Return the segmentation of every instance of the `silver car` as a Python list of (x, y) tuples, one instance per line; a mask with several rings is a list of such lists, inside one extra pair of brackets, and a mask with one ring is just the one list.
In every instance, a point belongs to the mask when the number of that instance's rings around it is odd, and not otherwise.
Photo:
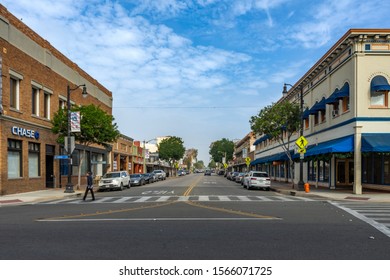
[(252, 188), (260, 188), (265, 190), (269, 190), (271, 186), (271, 180), (269, 176), (268, 177), (268, 173), (259, 171), (250, 171), (247, 176), (244, 177), (244, 181), (243, 186), (249, 190)]
[(99, 186), (98, 190), (100, 191), (107, 190), (123, 190), (124, 188), (125, 187), (130, 188), (130, 177), (127, 171), (115, 171), (111, 172), (108, 172), (101, 178), (99, 182)]

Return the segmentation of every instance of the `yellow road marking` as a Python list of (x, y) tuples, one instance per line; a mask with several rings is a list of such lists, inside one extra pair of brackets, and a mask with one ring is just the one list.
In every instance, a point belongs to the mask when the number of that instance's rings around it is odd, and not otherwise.
[(226, 213), (239, 215), (251, 217), (255, 218), (268, 219), (280, 219), (280, 218), (272, 216), (258, 215), (260, 214), (246, 212), (242, 211), (229, 209), (216, 207), (209, 206), (202, 204), (197, 203), (192, 201), (186, 201), (187, 204), (191, 205), (196, 207), (203, 208), (210, 210), (213, 210)]
[(83, 213), (76, 215), (71, 215), (67, 216), (67, 215), (59, 217), (43, 218), (38, 220), (64, 219), (71, 219), (83, 217), (90, 217), (103, 215), (121, 213), (133, 211), (140, 210), (155, 208), (164, 206), (172, 204), (178, 202), (176, 201), (172, 201), (165, 203), (161, 203), (148, 206), (143, 206), (134, 208), (130, 208), (115, 210), (109, 210), (101, 212), (89, 213), (85, 214)]
[(189, 195), (192, 191), (195, 186), (196, 188), (196, 186), (202, 178), (202, 177), (197, 176), (199, 177), (194, 181), (191, 184), (184, 193), (183, 196), (189, 196)]

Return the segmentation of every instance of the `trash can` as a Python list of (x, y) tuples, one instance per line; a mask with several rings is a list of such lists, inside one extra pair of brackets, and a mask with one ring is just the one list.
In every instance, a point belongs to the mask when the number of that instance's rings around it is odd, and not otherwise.
[(310, 187), (309, 183), (305, 183), (304, 185), (304, 189), (306, 193), (309, 193), (310, 191)]

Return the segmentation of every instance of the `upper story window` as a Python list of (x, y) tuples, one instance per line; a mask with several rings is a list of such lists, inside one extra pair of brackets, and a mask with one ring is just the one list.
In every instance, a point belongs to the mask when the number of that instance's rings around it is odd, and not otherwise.
[(370, 93), (370, 106), (375, 108), (376, 106), (377, 108), (384, 107), (388, 107), (388, 94), (390, 90), (390, 86), (387, 80), (384, 76), (378, 75), (373, 78), (371, 82)]
[(43, 117), (47, 119), (50, 119), (50, 104), (51, 94), (49, 92), (45, 91), (44, 92), (44, 104), (43, 113), (44, 113)]
[(39, 89), (35, 87), (32, 87), (32, 100), (31, 98), (32, 104), (31, 111), (33, 115), (39, 116)]
[(19, 78), (12, 76), (10, 78), (10, 103), (9, 107), (14, 109), (19, 110), (19, 108), (20, 82), (21, 81)]

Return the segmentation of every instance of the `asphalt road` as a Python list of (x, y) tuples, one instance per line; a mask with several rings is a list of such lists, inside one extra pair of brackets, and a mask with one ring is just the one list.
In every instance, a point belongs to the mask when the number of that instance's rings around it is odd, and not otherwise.
[(216, 175), (191, 174), (186, 176), (115, 192), (97, 192), (95, 201), (88, 200), (84, 202), (79, 198), (29, 205), (0, 208), (1, 237), (0, 242), (0, 259), (21, 260), (92, 259), (137, 259), (185, 260), (196, 259), (244, 260), (265, 259), (296, 259), (329, 259), (333, 260), (344, 259), (390, 259), (390, 238), (371, 226), (324, 200), (314, 200), (282, 195), (274, 192), (244, 189), (238, 184)]

